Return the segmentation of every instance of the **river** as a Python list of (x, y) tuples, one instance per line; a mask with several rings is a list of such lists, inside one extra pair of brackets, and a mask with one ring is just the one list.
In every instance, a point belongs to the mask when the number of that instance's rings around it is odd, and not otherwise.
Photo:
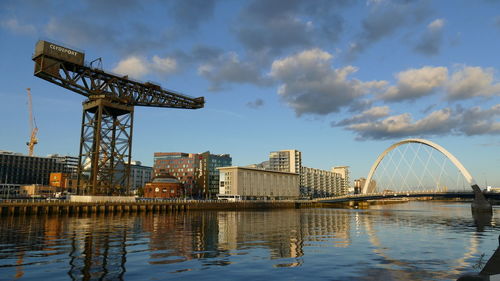
[(472, 217), (469, 203), (451, 203), (430, 201), (375, 206), (368, 209), (339, 209), (327, 208), (232, 211), (194, 211), (159, 214), (135, 214), (61, 216), (20, 216), (0, 217), (0, 280), (219, 280), (455, 280), (465, 272), (478, 272), (497, 248), (500, 231), (500, 208), (494, 208), (493, 218), (476, 224)]

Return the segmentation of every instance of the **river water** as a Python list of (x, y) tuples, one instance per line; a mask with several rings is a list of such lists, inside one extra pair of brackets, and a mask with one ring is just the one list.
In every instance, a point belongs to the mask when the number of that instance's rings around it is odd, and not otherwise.
[(455, 280), (465, 272), (478, 272), (497, 248), (500, 231), (500, 208), (495, 208), (493, 216), (478, 223), (473, 220), (469, 203), (411, 202), (400, 204), (377, 206), (362, 210), (321, 208), (317, 209), (296, 209), (252, 211), (193, 211), (162, 214), (55, 216), (17, 216), (0, 218), (0, 280), (234, 280)]

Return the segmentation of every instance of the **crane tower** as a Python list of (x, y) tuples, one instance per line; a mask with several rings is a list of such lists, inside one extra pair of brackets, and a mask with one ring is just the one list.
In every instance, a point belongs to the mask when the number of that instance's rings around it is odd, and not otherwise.
[(193, 98), (185, 95), (163, 89), (158, 85), (147, 82), (143, 83), (109, 73), (102, 70), (84, 64), (84, 53), (45, 41), (39, 40), (36, 45), (33, 57), (35, 64), (34, 75), (38, 77), (82, 95), (87, 98), (83, 103), (79, 156), (77, 193), (93, 195), (120, 195), (128, 193), (132, 142), (133, 120), (134, 106), (141, 106), (188, 109), (198, 109), (204, 107), (204, 97)]
[(33, 115), (32, 102), (31, 89), (27, 87), (28, 103), (29, 118), (30, 132), (30, 140), (26, 144), (28, 147), (28, 155), (33, 157), (34, 153), (34, 149), (35, 145), (39, 142), (36, 136), (38, 132), (38, 129)]

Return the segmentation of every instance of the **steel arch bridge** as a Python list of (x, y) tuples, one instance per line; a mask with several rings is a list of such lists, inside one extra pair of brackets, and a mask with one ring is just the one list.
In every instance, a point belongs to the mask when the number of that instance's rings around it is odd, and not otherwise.
[(438, 151), (451, 161), (460, 172), (467, 181), (470, 186), (474, 191), (474, 186), (477, 186), (475, 180), (468, 171), (457, 158), (444, 148), (441, 146), (431, 141), (423, 139), (406, 139), (393, 144), (379, 155), (379, 156), (372, 166), (370, 170), (361, 192), (363, 194), (367, 194), (369, 187), (370, 183), (377, 168), (386, 155), (393, 150), (398, 147), (405, 144), (414, 143), (422, 144), (432, 148)]
[[(381, 153), (371, 168), (360, 194), (349, 194), (325, 198), (320, 198), (314, 199), (314, 201), (324, 203), (336, 203), (377, 200), (384, 200), (392, 198), (416, 197), (459, 198), (473, 198), (471, 208), (473, 213), (492, 213), (492, 204), (487, 200), (486, 195), (489, 198), (500, 199), (499, 195), (490, 193), (484, 194), (476, 183), (474, 179), (468, 171), (457, 158), (441, 146), (428, 140), (422, 139), (407, 139), (398, 142), (392, 145)], [(385, 190), (381, 192), (368, 192), (374, 174), (378, 166), (387, 154), (399, 146), (410, 143), (415, 143), (424, 145), (439, 152), (452, 162), (467, 182), (472, 190), (468, 192), (452, 192), (436, 190), (407, 190), (403, 192), (399, 191)]]

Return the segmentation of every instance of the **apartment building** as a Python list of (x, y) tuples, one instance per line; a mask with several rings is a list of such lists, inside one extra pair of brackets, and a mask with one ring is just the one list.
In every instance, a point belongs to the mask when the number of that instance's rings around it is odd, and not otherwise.
[(278, 151), (274, 151), (269, 154), (269, 169), (276, 171), (294, 173), (300, 173), (301, 168), (302, 164), (302, 156), (300, 151), (296, 150), (282, 150)]
[(319, 169), (306, 167), (301, 167), (301, 195), (306, 196), (312, 198), (324, 197), (328, 197), (342, 195), (347, 194), (347, 190), (344, 176), (340, 173), (332, 171), (328, 171)]

